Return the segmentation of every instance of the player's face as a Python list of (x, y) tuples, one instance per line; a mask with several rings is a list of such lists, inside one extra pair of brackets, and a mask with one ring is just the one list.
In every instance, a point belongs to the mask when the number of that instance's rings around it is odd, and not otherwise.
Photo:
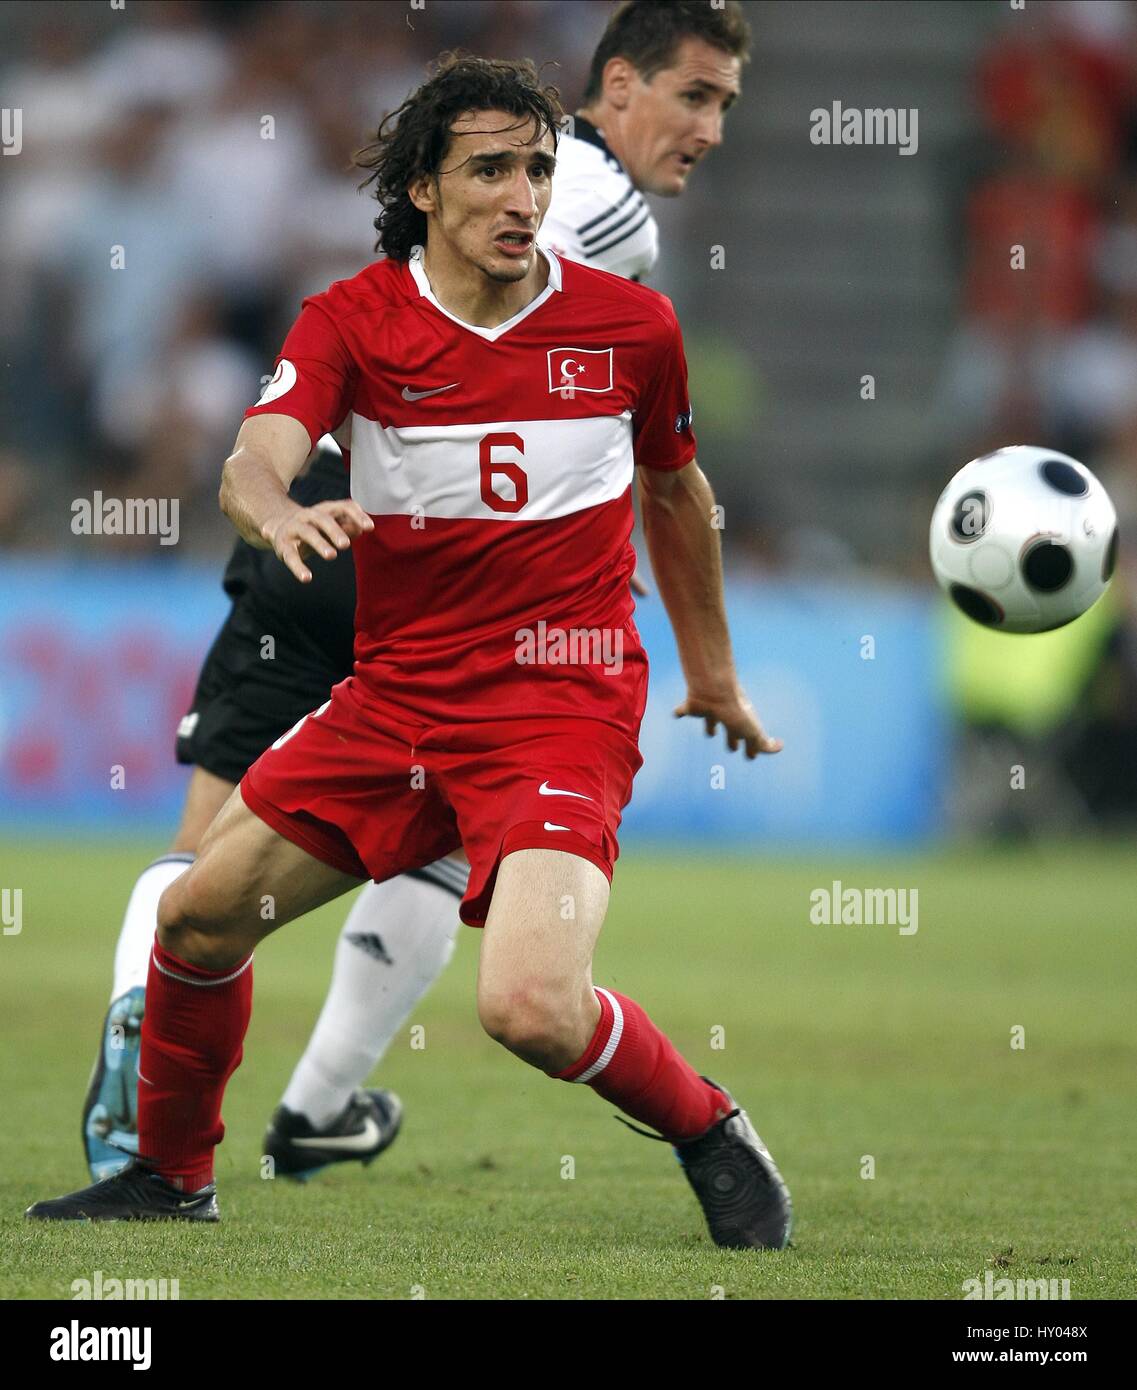
[(432, 248), (440, 238), (451, 250), (495, 281), (510, 283), (524, 279), (535, 268), (536, 236), (550, 203), (555, 154), (554, 136), (548, 129), (538, 134), (536, 121), (493, 110), (467, 113), (452, 125), (450, 146), (438, 174), (437, 193), (429, 235)]
[(691, 171), (709, 150), (722, 143), (724, 113), (740, 94), (741, 60), (699, 39), (687, 38), (680, 43), (675, 64), (656, 73), (648, 83), (633, 74), (629, 89), (629, 102), (623, 123), (623, 156), (626, 169), (638, 188), (662, 196), (675, 196), (682, 192)]

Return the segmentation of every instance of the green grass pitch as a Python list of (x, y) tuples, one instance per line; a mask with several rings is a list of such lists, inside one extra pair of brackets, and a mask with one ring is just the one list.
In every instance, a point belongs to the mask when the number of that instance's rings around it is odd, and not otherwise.
[[(402, 1095), (408, 1111), (401, 1139), (368, 1170), (340, 1165), (303, 1187), (259, 1176), (260, 1136), (322, 1003), (343, 903), (287, 927), (258, 951), (255, 1012), (243, 1063), (228, 1091), (218, 1169), (222, 1224), (212, 1228), (119, 1225), (56, 1228), (23, 1221), (26, 1204), (85, 1183), (78, 1114), (101, 1023), (120, 913), (136, 873), (162, 845), (12, 844), (5, 847), (3, 882), (23, 887), (23, 932), (0, 938), (0, 999), (5, 1043), (0, 1068), (0, 1298), (68, 1298), (76, 1278), (177, 1278), (184, 1298), (960, 1298), (967, 1278), (1069, 1279), (1072, 1299), (1134, 1296), (1137, 1083), (1133, 991), (1137, 970), (1137, 861), (1128, 845), (889, 857), (699, 859), (630, 850), (621, 862), (595, 977), (637, 997), (699, 1068), (729, 1086), (748, 1109), (791, 1185), (797, 1218), (792, 1249), (782, 1254), (717, 1251), (669, 1149), (633, 1136), (589, 1089), (554, 1083), (508, 1056), (479, 1031), (472, 1002), (478, 935), (463, 927), (454, 963), (411, 1021), (426, 1029), (421, 1051), (405, 1029), (377, 1074)], [(812, 926), (809, 893), (836, 878), (848, 886), (918, 888), (919, 931), (904, 937), (892, 926)], [(1025, 1048), (1011, 1048), (1014, 1027), (1025, 1029)]]

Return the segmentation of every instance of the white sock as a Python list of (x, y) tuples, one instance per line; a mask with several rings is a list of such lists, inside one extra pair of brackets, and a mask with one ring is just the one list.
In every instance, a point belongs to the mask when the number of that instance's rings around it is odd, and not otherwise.
[(320, 1128), (340, 1114), (382, 1056), (416, 1004), (438, 977), (452, 955), (459, 922), (456, 909), (468, 877), (467, 867), (444, 859), (413, 875), (405, 874), (378, 884), (369, 882), (355, 900), (338, 940), (331, 986), (317, 1025), (284, 1095), (283, 1104)]
[(172, 853), (157, 860), (146, 868), (137, 879), (128, 902), (115, 953), (111, 1001), (117, 999), (134, 987), (146, 987), (151, 951), (156, 931), (158, 901), (165, 888), (183, 873), (193, 861), (195, 855), (186, 853)]

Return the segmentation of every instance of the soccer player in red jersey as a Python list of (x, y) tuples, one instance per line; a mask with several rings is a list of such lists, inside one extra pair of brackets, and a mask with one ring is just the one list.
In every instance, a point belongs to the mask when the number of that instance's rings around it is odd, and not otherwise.
[[(472, 868), (461, 919), (484, 930), (477, 987), (478, 1018), (516, 1056), (556, 1078), (584, 1083), (674, 1146), (718, 1244), (782, 1249), (790, 1233), (790, 1197), (766, 1148), (726, 1091), (696, 1073), (634, 1000), (591, 983), (591, 959), (607, 906), (620, 817), (641, 761), (636, 742), (646, 696), (647, 664), (632, 618), (631, 480), (640, 467), (645, 537), (689, 685), (678, 713), (700, 717), (750, 758), (782, 747), (765, 733), (734, 672), (711, 490), (696, 461), (681, 335), (670, 302), (655, 291), (538, 250), (535, 238), (550, 198), (559, 107), (530, 65), (461, 58), (444, 63), (385, 126), (374, 168), (383, 260), (305, 302), (262, 399), (249, 410), (223, 474), (221, 505), (247, 541), (272, 548), (301, 584), (312, 578), (305, 558), (352, 549), (358, 591), (354, 674), (256, 761), (205, 835), (196, 863), (162, 895), (141, 1040), (138, 1162), (100, 1184), (28, 1209), (41, 1219), (217, 1219), (213, 1164), (225, 1084), (239, 1062), (251, 1007), (253, 947), (273, 929), (369, 879), (383, 880), (464, 847)], [(348, 451), (351, 497), (303, 508), (287, 492), (317, 438), (335, 430)]]

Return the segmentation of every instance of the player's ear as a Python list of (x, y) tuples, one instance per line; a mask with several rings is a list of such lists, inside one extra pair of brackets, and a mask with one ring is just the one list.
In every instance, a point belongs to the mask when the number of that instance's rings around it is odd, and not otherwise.
[(437, 212), (437, 182), (433, 176), (426, 174), (421, 174), (407, 186), (407, 194), (415, 208), (424, 214)]
[(602, 76), (602, 88), (604, 99), (617, 110), (624, 110), (629, 103), (633, 84), (638, 75), (634, 67), (628, 59), (620, 56), (613, 56), (605, 65)]

